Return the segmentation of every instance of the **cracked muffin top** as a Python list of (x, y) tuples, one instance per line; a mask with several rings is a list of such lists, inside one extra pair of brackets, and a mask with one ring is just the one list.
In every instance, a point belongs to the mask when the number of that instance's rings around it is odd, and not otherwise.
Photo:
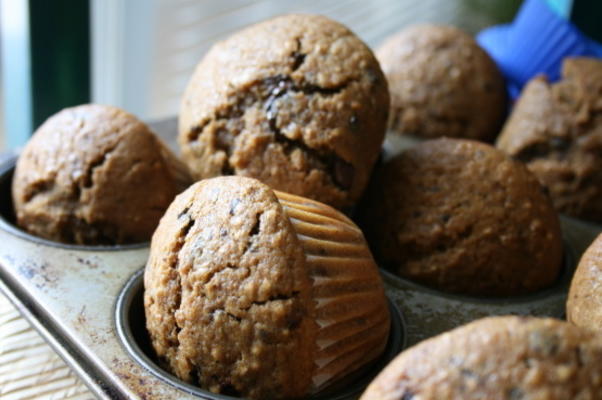
[(578, 326), (595, 330), (599, 332), (602, 331), (602, 234), (596, 238), (583, 255), (573, 276), (566, 306), (567, 320)]
[(132, 115), (115, 107), (96, 105), (84, 105), (63, 110), (51, 117), (37, 130), (20, 155), (15, 170), (12, 187), (13, 204), (18, 225), (29, 233), (48, 239), (66, 243), (94, 245), (103, 244), (119, 244), (148, 241), (165, 210), (178, 192), (182, 191), (191, 181), (186, 168), (146, 126)]
[(561, 212), (572, 216), (602, 223), (602, 60), (590, 58), (566, 58), (563, 64), (562, 80), (550, 85), (544, 77), (537, 77), (530, 81), (523, 91), (515, 107), (498, 140), (498, 147), (515, 158), (526, 163), (528, 167), (548, 190), (557, 209)]
[(215, 45), (198, 65), (185, 91), (180, 109), (179, 140), (184, 159), (197, 179), (234, 174), (257, 178), (276, 189), (322, 201), (337, 208), (348, 208), (361, 196), (380, 151), (385, 132), (389, 103), (387, 83), (371, 50), (346, 27), (322, 16), (306, 15), (288, 15), (275, 18), (250, 27)]
[(448, 26), (414, 25), (388, 38), (375, 52), (388, 81), (391, 98), (391, 111), (389, 117), (389, 130), (399, 134), (407, 134), (426, 138), (453, 137), (490, 141), (497, 135), (503, 121), (506, 107), (506, 94), (503, 78), (493, 61), (471, 36), (458, 29)]
[(389, 331), (389, 316), (380, 275), (361, 232), (348, 218), (325, 204), (273, 190), (255, 179), (234, 176), (209, 179), (198, 182), (176, 198), (165, 214), (153, 236), (150, 255), (145, 272), (145, 309), (147, 325), (153, 347), (164, 367), (182, 379), (214, 392), (256, 399), (298, 398), (327, 388), (378, 357), (384, 349)]
[(377, 260), (385, 267), (402, 276), (444, 291), (477, 295), (505, 295), (526, 293), (551, 285), (558, 276), (562, 261), (562, 244), (559, 219), (550, 201), (533, 175), (520, 163), (511, 159), (490, 145), (464, 139), (437, 139), (424, 142), (396, 156), (376, 171), (361, 212), (362, 226)]
[(508, 400), (533, 399), (561, 400), (568, 399), (599, 399), (602, 395), (602, 338), (591, 331), (579, 328), (560, 320), (529, 317), (506, 316), (481, 319), (425, 341), (405, 351), (390, 363), (370, 385), (360, 400), (463, 399), (468, 400), (475, 399)]

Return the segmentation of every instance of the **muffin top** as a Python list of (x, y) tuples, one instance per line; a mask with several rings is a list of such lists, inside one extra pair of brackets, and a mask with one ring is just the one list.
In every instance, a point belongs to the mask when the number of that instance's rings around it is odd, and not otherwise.
[(35, 132), (18, 159), (13, 180), (12, 195), (18, 225), (32, 234), (60, 242), (82, 244), (113, 244), (148, 241), (161, 216), (176, 194), (187, 186), (190, 178), (186, 169), (148, 127), (132, 115), (115, 107), (96, 105), (83, 105), (63, 110), (50, 118)]
[(595, 330), (600, 331), (602, 327), (602, 235), (599, 235), (594, 241), (583, 255), (574, 274), (569, 293), (567, 304), (567, 320), (578, 326)]
[(402, 276), (441, 290), (459, 293), (482, 295), (502, 295), (526, 293), (550, 285), (558, 276), (562, 259), (562, 244), (558, 217), (549, 200), (532, 174), (520, 163), (512, 160), (500, 151), (486, 144), (462, 139), (438, 139), (424, 142), (396, 156), (377, 170), (361, 210), (361, 223), (377, 260), (384, 266)]
[(361, 233), (347, 218), (328, 206), (292, 195), (277, 193), (257, 180), (243, 177), (219, 177), (198, 182), (176, 198), (161, 221), (152, 239), (150, 256), (145, 273), (145, 306), (147, 326), (154, 349), (167, 368), (182, 379), (215, 392), (257, 399), (297, 398), (319, 391), (379, 356), (386, 343), (389, 327), (389, 317), (380, 276)]
[(505, 316), (482, 319), (425, 341), (405, 351), (389, 364), (371, 384), (360, 400), (439, 399), (547, 399), (551, 400), (572, 399), (597, 399), (602, 393), (602, 337), (559, 320), (528, 317)]
[(389, 129), (400, 134), (407, 134), (427, 138), (447, 136), (489, 141), (496, 136), (503, 120), (506, 106), (506, 94), (503, 79), (495, 64), (486, 52), (482, 50), (472, 37), (460, 30), (449, 26), (413, 25), (390, 37), (377, 49), (376, 54), (388, 81), (391, 98), (391, 110), (389, 118)]
[(563, 64), (562, 80), (550, 85), (544, 76), (537, 77), (530, 81), (523, 91), (515, 107), (498, 140), (497, 146), (513, 157), (526, 163), (531, 170), (548, 190), (556, 207), (559, 211), (575, 217), (602, 222), (602, 60), (590, 58), (566, 58)]
[(385, 132), (389, 103), (387, 84), (378, 63), (369, 48), (346, 27), (325, 17), (310, 15), (285, 15), (252, 26), (215, 45), (198, 65), (185, 91), (180, 110), (179, 141), (184, 158), (197, 179), (234, 174), (257, 178), (276, 189), (312, 198), (339, 208), (350, 206), (358, 199), (366, 185), (373, 165), (378, 156)]

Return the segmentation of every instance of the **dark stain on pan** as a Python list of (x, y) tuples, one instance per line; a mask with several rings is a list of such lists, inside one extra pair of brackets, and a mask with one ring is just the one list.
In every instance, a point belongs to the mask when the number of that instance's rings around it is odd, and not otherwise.
[(136, 365), (129, 361), (123, 361), (116, 358), (113, 358), (112, 362), (117, 375), (122, 381), (126, 381), (129, 388), (135, 392), (141, 399), (151, 399), (153, 395), (151, 388), (152, 383), (146, 378), (140, 376), (141, 372)]
[(81, 257), (77, 257), (78, 264), (79, 263), (85, 266), (86, 266), (91, 269), (98, 269), (99, 267), (97, 263), (92, 260), (88, 258)]
[(33, 261), (26, 261), (18, 267), (18, 270), (21, 275), (30, 281), (39, 289), (41, 289), (45, 287), (52, 288), (56, 287), (56, 283), (58, 279), (53, 273), (50, 264), (44, 262), (39, 264)]

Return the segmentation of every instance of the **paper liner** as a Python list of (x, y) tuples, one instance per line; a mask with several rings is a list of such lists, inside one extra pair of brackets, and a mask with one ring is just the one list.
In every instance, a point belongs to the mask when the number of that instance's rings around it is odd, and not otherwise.
[(275, 192), (290, 220), (305, 251), (307, 264), (313, 283), (313, 297), (315, 304), (315, 316), (318, 329), (316, 339), (315, 368), (311, 393), (317, 392), (353, 371), (371, 362), (383, 352), (387, 342), (390, 325), (390, 318), (382, 283), (378, 269), (360, 229), (348, 218), (332, 208), (321, 203), (287, 193)]

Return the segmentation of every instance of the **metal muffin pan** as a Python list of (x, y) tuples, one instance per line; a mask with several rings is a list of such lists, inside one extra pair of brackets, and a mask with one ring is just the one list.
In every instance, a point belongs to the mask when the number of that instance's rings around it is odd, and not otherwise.
[[(10, 188), (15, 158), (0, 167), (0, 288), (65, 361), (73, 368), (99, 399), (199, 399), (235, 399), (210, 393), (188, 385), (160, 369), (148, 354), (148, 344), (142, 335), (143, 313), (141, 309), (141, 271), (148, 257), (148, 244), (106, 247), (65, 245), (34, 237), (13, 226)], [(355, 399), (374, 374), (403, 347), (486, 315), (517, 314), (563, 317), (567, 292), (576, 263), (583, 252), (600, 231), (599, 227), (572, 219), (562, 217), (562, 225), (566, 251), (566, 261), (562, 276), (553, 287), (527, 296), (490, 299), (447, 294), (431, 289), (382, 271), (387, 294), (392, 303), (392, 332), (385, 355), (359, 376), (354, 376), (341, 387), (313, 397), (317, 399)], [(175, 120), (154, 127), (171, 142)]]
[[(103, 399), (237, 399), (233, 397), (214, 394), (187, 384), (161, 369), (153, 360), (144, 329), (144, 314), (142, 303), (142, 274), (149, 252), (148, 243), (124, 246), (82, 246), (61, 244), (29, 235), (13, 225), (12, 205), (10, 191), (15, 158), (0, 167), (0, 188), (3, 194), (0, 198), (0, 288), (65, 361), (73, 368), (97, 397)], [(390, 336), (384, 354), (375, 362), (329, 389), (308, 398), (312, 400), (355, 400), (375, 375), (404, 348), (408, 339), (405, 333), (405, 321), (396, 304), (389, 300), (392, 324)]]

